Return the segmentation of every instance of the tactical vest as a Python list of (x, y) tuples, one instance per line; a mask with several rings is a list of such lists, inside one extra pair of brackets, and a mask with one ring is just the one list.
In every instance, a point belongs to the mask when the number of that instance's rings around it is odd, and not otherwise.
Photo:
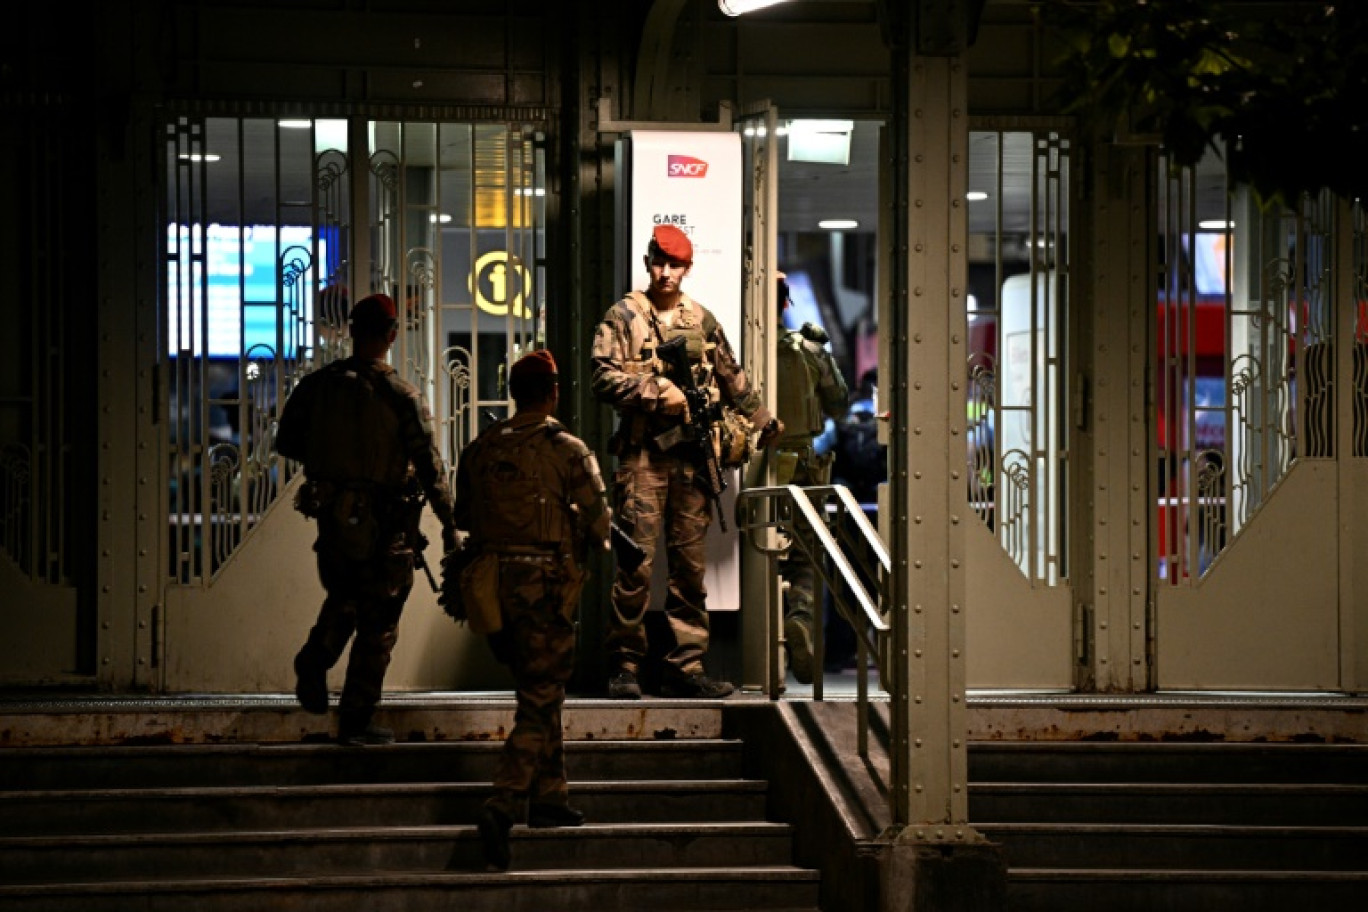
[(304, 463), (309, 477), (315, 480), (370, 482), (385, 487), (399, 488), (405, 482), (409, 468), (407, 455), (401, 449), (398, 428), (399, 420), (393, 399), (399, 394), (388, 386), (388, 378), (377, 370), (348, 360), (334, 363), (321, 369), (309, 424), (310, 431)]
[(517, 427), (496, 425), (487, 430), (488, 442), (475, 456), (474, 464), (469, 468), (476, 495), (475, 502), (483, 507), (472, 518), (472, 535), (481, 547), (492, 550), (566, 551), (573, 545), (573, 532), (567, 508), (557, 490), (558, 483), (550, 473), (554, 457), (552, 441), (565, 430), (558, 422)]
[(777, 414), (785, 427), (784, 440), (801, 438), (807, 443), (824, 428), (824, 418), (816, 389), (821, 379), (820, 365), (804, 349), (805, 338), (801, 332), (791, 330), (783, 333), (777, 341)]
[[(632, 292), (628, 295), (638, 306), (649, 324), (659, 328), (660, 338), (651, 332), (640, 356), (643, 362), (652, 363), (654, 371), (658, 373), (663, 369), (654, 360), (654, 352), (657, 347), (683, 336), (686, 353), (695, 376), (695, 382), (702, 386), (708, 385), (711, 376), (712, 360), (707, 356), (713, 347), (707, 340), (703, 320), (693, 321), (693, 310), (687, 299), (682, 299), (679, 306), (682, 310), (668, 327), (653, 318), (653, 306), (642, 292)], [(682, 320), (686, 312), (689, 316)]]

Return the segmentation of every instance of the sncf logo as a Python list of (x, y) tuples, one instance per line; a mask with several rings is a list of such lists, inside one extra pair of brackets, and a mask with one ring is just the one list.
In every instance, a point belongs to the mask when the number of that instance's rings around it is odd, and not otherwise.
[(672, 154), (668, 156), (667, 175), (671, 177), (702, 178), (706, 176), (708, 168), (708, 162), (689, 156)]

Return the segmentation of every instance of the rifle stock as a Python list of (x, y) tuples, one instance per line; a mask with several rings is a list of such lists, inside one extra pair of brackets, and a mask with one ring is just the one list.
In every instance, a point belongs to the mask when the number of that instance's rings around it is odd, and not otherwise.
[(634, 573), (646, 558), (646, 551), (639, 545), (615, 522), (610, 522), (610, 536), (612, 548), (620, 569), (629, 574)]

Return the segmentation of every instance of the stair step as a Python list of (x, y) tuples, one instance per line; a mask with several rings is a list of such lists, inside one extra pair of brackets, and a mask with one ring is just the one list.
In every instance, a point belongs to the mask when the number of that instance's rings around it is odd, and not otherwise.
[(503, 873), (425, 873), (316, 877), (203, 878), (29, 886), (0, 886), (0, 904), (9, 912), (68, 912), (75, 907), (87, 912), (219, 912), (332, 912), (348, 908), (401, 909), (405, 912), (448, 912), (456, 905), (464, 912), (513, 912), (546, 909), (592, 909), (598, 912), (765, 909), (775, 912), (817, 912), (819, 873), (786, 864), (743, 868), (728, 866), (689, 868), (595, 869), (571, 868)]
[(1106, 869), (1245, 870), (1357, 871), (1368, 857), (1368, 827), (1320, 827), (1092, 824), (1018, 824), (984, 823), (977, 826), (987, 837), (1003, 845), (1009, 867), (1041, 867), (1067, 865), (1074, 868)]
[(1274, 821), (1283, 825), (1368, 825), (1368, 785), (1347, 785), (1264, 783), (1214, 784), (1210, 783), (992, 782), (970, 782), (969, 819), (1008, 822), (1054, 823), (1059, 822), (1265, 824)]
[[(461, 824), (473, 821), (489, 792), (488, 782), (426, 783), (205, 787), (87, 790), (71, 789), (0, 793), (0, 819), (8, 836), (281, 828), (307, 821), (314, 827), (355, 826), (379, 820), (407, 826)], [(576, 781), (571, 784), (572, 802), (594, 823), (732, 821), (764, 819), (768, 784), (755, 779)]]
[(1368, 897), (1368, 871), (1338, 872), (1282, 870), (1254, 871), (1232, 870), (1133, 869), (1119, 870), (1008, 867), (1008, 904), (1012, 912), (1059, 912), (1063, 910), (1105, 909), (1109, 912), (1153, 912), (1159, 910), (1238, 910), (1242, 912), (1284, 912), (1305, 907), (1310, 903), (1323, 908), (1363, 909)]
[(970, 782), (1171, 782), (1329, 784), (1368, 784), (1368, 744), (1113, 742), (975, 742), (968, 746), (968, 766)]
[[(328, 743), (181, 745), (0, 749), (0, 780), (10, 789), (115, 788), (397, 782), (490, 781), (503, 741), (400, 743), (386, 746), (354, 748)], [(567, 768), (576, 780), (616, 780), (638, 778), (740, 778), (742, 774), (742, 742), (728, 739), (642, 741), (566, 741)]]
[[(143, 878), (155, 872), (159, 878), (278, 876), (301, 874), (328, 875), (361, 871), (384, 872), (482, 871), (484, 863), (476, 827), (462, 826), (308, 829), (169, 834), (132, 834), (83, 836), (0, 837), (0, 883), (52, 883)], [(537, 829), (515, 826), (510, 837), (518, 868), (657, 868), (787, 864), (791, 859), (791, 827), (785, 823), (633, 824), (592, 824), (577, 828)]]

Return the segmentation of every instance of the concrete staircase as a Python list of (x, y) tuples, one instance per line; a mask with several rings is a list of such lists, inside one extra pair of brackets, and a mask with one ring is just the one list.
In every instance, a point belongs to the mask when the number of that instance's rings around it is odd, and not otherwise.
[(1008, 899), (1011, 912), (1090, 910), (1286, 910), (1300, 908), (1368, 908), (1368, 746), (1282, 743), (1014, 743), (973, 743), (970, 748), (970, 818), (981, 832), (1003, 845), (1008, 869)]
[[(742, 743), (719, 736), (681, 739), (668, 727), (647, 737), (567, 741), (573, 800), (588, 816), (583, 828), (532, 830), (520, 825), (512, 833), (513, 869), (505, 874), (485, 873), (474, 821), (501, 745), (497, 740), (425, 741), (362, 749), (307, 742), (152, 744), (0, 748), (0, 910), (255, 910), (516, 910), (817, 909), (819, 874), (793, 864), (792, 827), (766, 819), (767, 782), (743, 776)], [(721, 708), (687, 710), (714, 714), (719, 733)], [(593, 730), (580, 708), (579, 728)]]

